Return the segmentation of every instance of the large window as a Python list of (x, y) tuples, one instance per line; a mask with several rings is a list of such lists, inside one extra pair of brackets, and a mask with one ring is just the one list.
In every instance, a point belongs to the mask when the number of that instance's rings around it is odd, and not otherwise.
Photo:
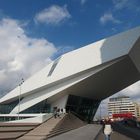
[(13, 109), (19, 102), (19, 100), (16, 100), (16, 101), (8, 103), (9, 104), (0, 104), (0, 114), (9, 114)]
[(84, 120), (89, 121), (93, 120), (93, 118), (95, 114), (100, 102), (99, 100), (95, 100), (91, 99), (78, 96), (70, 95), (69, 96), (67, 103), (66, 108), (68, 111), (72, 111), (76, 113), (84, 119)]
[(51, 76), (57, 65), (61, 57), (59, 57), (59, 58), (55, 60), (49, 72), (48, 76)]
[(50, 113), (50, 108), (51, 110), (50, 104), (47, 103), (47, 100), (45, 100), (41, 102), (21, 112), (22, 113)]

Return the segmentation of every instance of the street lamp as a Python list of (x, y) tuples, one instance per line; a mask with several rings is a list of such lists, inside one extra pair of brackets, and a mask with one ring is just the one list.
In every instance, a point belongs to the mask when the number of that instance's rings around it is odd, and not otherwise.
[(18, 121), (19, 119), (20, 108), (20, 104), (21, 92), (21, 86), (24, 82), (24, 79), (22, 78), (20, 83), (19, 86), (19, 94), (18, 98), (19, 102), (18, 107)]
[(102, 111), (101, 108), (102, 110), (101, 106), (101, 102), (100, 104), (100, 120), (102, 120)]

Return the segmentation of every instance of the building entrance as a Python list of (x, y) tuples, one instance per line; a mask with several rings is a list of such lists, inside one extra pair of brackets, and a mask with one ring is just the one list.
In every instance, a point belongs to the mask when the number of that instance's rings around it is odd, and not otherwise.
[(68, 111), (72, 111), (78, 115), (86, 121), (88, 121), (88, 122), (93, 120), (93, 117), (95, 114), (100, 102), (99, 100), (95, 100), (83, 97), (73, 95), (69, 95), (66, 107), (67, 112)]

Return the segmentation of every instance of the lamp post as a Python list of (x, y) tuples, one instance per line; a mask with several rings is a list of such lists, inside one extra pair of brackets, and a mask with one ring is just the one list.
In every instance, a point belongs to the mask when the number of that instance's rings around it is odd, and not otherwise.
[(100, 104), (100, 120), (102, 120), (102, 111), (101, 108), (102, 110), (101, 106), (101, 102)]
[(21, 86), (24, 82), (24, 81), (23, 77), (19, 85), (19, 91), (18, 102), (19, 100), (18, 109), (18, 121), (19, 119), (20, 108), (20, 104), (21, 92)]

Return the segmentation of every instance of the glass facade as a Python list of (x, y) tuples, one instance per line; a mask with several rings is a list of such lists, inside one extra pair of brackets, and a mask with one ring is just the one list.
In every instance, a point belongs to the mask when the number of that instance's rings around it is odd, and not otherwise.
[(16, 101), (6, 104), (0, 104), (0, 114), (9, 114), (13, 109), (19, 102), (19, 100), (16, 100)]
[(69, 95), (66, 107), (67, 112), (68, 111), (72, 111), (74, 112), (83, 118), (84, 120), (90, 122), (88, 121), (92, 121), (98, 107), (100, 102), (99, 100), (95, 100), (83, 97), (76, 96), (72, 95)]
[[(33, 106), (19, 113), (50, 113), (51, 108), (50, 104), (47, 103), (47, 100), (45, 100), (41, 102), (37, 104), (36, 104)], [(19, 104), (19, 100), (16, 100), (16, 101), (6, 104), (0, 104), (0, 114), (8, 114), (13, 110), (15, 106)]]
[(32, 106), (29, 108), (21, 112), (22, 113), (50, 113), (51, 109), (50, 103), (49, 105), (47, 102), (47, 100), (45, 100), (41, 102), (37, 104), (36, 104), (33, 106)]
[[(66, 106), (66, 110), (68, 111), (72, 111), (77, 115), (82, 118), (86, 121), (90, 121), (94, 119), (93, 118), (99, 105), (100, 101), (101, 100), (95, 100), (83, 97), (71, 95), (69, 95)], [(28, 114), (33, 113), (50, 113), (51, 111), (51, 106), (47, 101), (47, 99), (44, 100), (36, 104), (21, 112), (20, 113), (20, 114), (24, 113)], [(17, 100), (13, 102), (8, 104), (1, 104), (0, 107), (0, 113), (3, 114), (9, 114), (13, 109), (17, 104), (18, 106), (19, 100)], [(13, 119), (12, 117), (11, 120)]]
[(8, 121), (12, 121), (20, 119), (21, 120), (22, 119), (31, 118), (29, 117), (18, 117), (20, 118), (16, 117), (8, 116), (2, 116), (4, 117), (0, 117), (0, 122)]

